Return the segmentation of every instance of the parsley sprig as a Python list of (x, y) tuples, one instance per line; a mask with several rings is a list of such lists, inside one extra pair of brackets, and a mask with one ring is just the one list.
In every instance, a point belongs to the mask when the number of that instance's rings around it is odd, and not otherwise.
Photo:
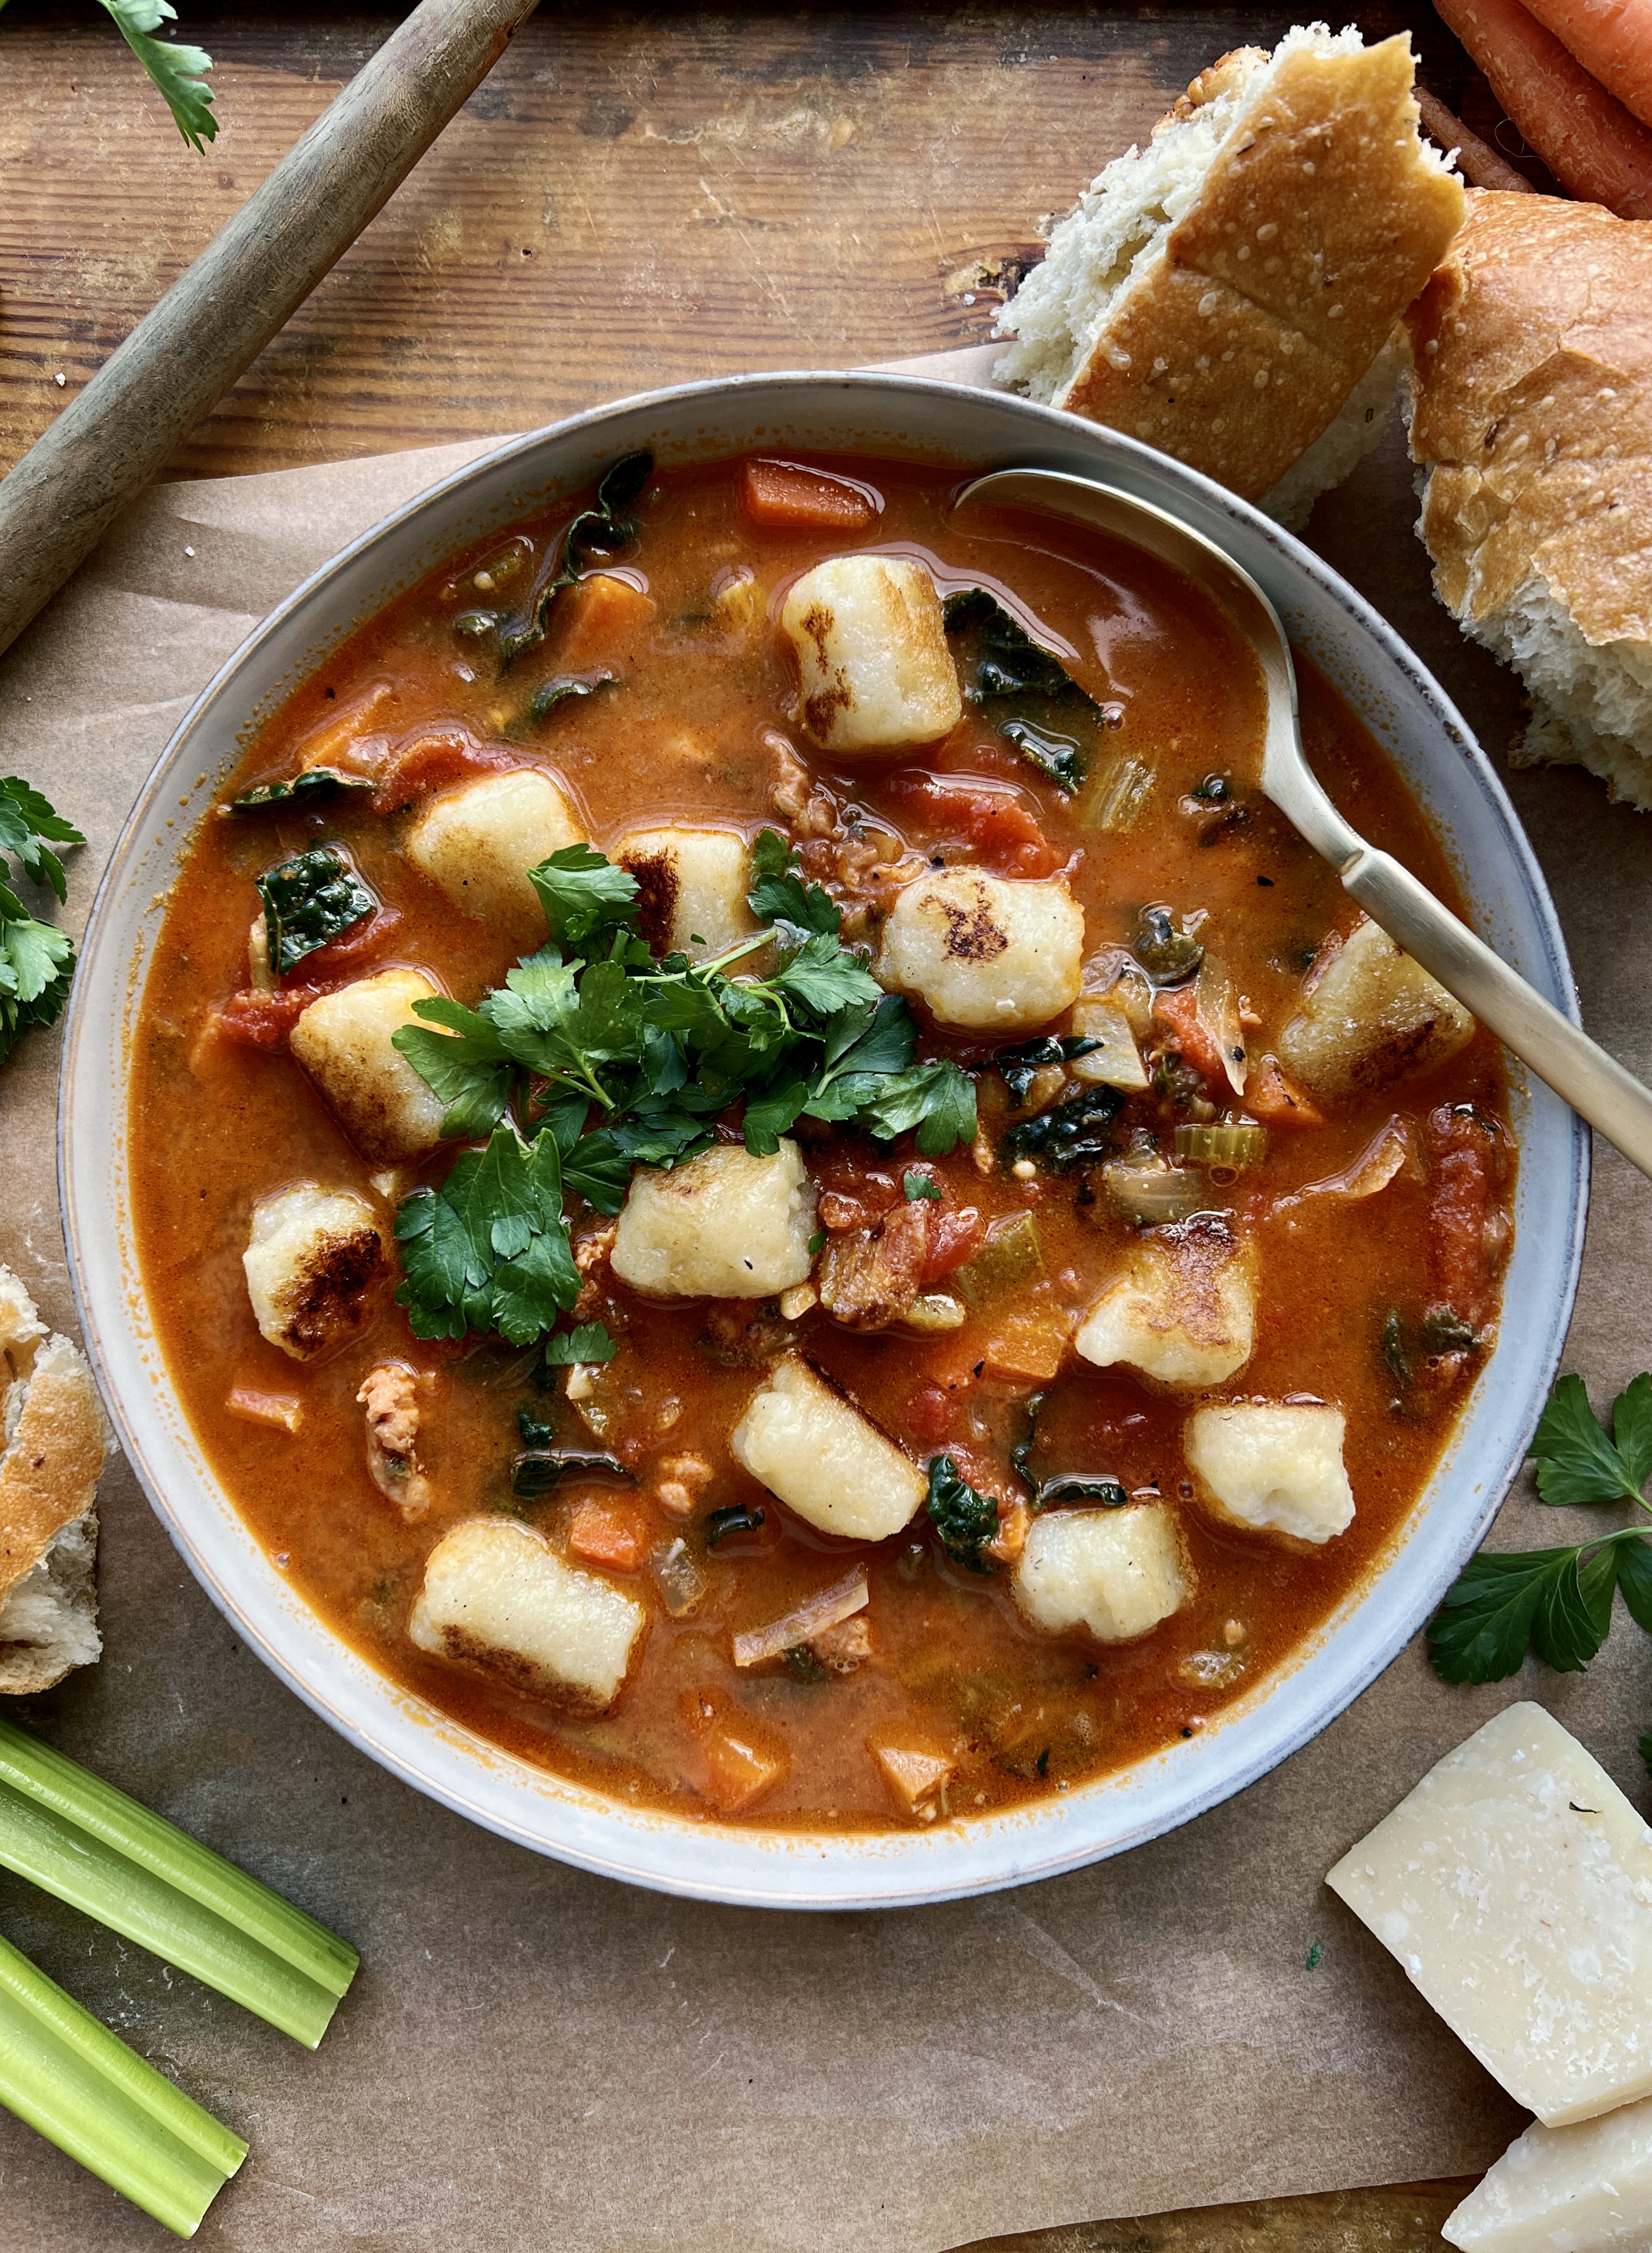
[[(75, 961), (74, 948), (65, 932), (31, 916), (0, 865), (0, 1062), (3, 1064), (24, 1030), (55, 1022), (66, 1001)], [(53, 846), (76, 847), (85, 842), (80, 832), (57, 813), (44, 796), (17, 777), (0, 779), (0, 853), (17, 860), (32, 882), (51, 890), (61, 904), (66, 897), (65, 871)]]
[[(443, 1189), (406, 1200), (397, 1224), (407, 1276), (401, 1299), (418, 1335), (445, 1337), (491, 1328), (522, 1343), (550, 1329), (578, 1293), (571, 1264), (554, 1260), (540, 1238), (567, 1234), (560, 1207), (564, 1189), (609, 1216), (621, 1210), (633, 1164), (677, 1165), (712, 1146), (717, 1115), (741, 1103), (747, 1150), (768, 1156), (800, 1116), (852, 1124), (885, 1141), (911, 1132), (923, 1155), (938, 1157), (976, 1133), (974, 1084), (951, 1058), (915, 1062), (917, 1029), (903, 1001), (882, 992), (861, 953), (841, 945), (840, 910), (822, 887), (805, 884), (784, 839), (764, 831), (753, 847), (752, 910), (765, 928), (716, 959), (697, 964), (678, 952), (656, 959), (639, 933), (636, 880), (585, 845), (566, 847), (529, 873), (551, 929), (547, 945), (519, 962), (475, 1008), (440, 996), (415, 1005), (422, 1023), (397, 1030), (394, 1044), (447, 1106), (443, 1135), (488, 1143), (460, 1157)], [(735, 974), (737, 965), (762, 952), (767, 966)]]
[[(1448, 1593), (1427, 1629), (1431, 1659), (1439, 1675), (1453, 1683), (1483, 1683), (1505, 1678), (1517, 1671), (1529, 1649), (1558, 1671), (1579, 1671), (1594, 1657), (1609, 1634), (1614, 1588), (1621, 1591), (1631, 1617), (1652, 1633), (1652, 1554), (1646, 1524), (1639, 1520), (1567, 1546), (1524, 1552), (1482, 1553), (1473, 1559)], [(1560, 1509), (1628, 1503), (1652, 1516), (1642, 1489), (1652, 1475), (1652, 1374), (1642, 1373), (1613, 1402), (1609, 1433), (1595, 1418), (1581, 1378), (1571, 1373), (1558, 1380), (1532, 1441), (1538, 1494), (1545, 1503)]]
[(165, 101), (182, 137), (199, 153), (217, 136), (218, 123), (213, 113), (213, 94), (203, 80), (213, 67), (212, 57), (197, 45), (152, 37), (164, 23), (177, 21), (177, 11), (168, 0), (100, 0)]

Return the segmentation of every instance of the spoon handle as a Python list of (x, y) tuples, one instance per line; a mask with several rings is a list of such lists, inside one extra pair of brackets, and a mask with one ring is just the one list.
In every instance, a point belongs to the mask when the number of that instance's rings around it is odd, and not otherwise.
[(1341, 868), (1343, 887), (1384, 930), (1568, 1104), (1649, 1177), (1652, 1177), (1652, 1093), (1535, 990), (1453, 915), (1412, 875), (1388, 854), (1365, 847)]

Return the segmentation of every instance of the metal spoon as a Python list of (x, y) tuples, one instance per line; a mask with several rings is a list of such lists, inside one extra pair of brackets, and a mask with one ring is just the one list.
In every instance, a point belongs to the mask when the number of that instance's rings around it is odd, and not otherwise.
[(1307, 841), (1337, 869), (1344, 888), (1396, 941), (1566, 1102), (1648, 1176), (1652, 1178), (1652, 1094), (1508, 966), (1392, 857), (1370, 847), (1339, 813), (1309, 767), (1300, 734), (1296, 681), (1285, 629), (1271, 602), (1251, 575), (1223, 549), (1159, 507), (1104, 484), (1057, 472), (1028, 469), (993, 472), (968, 485), (955, 505), (960, 510), (986, 504), (1027, 508), (1102, 529), (1144, 548), (1193, 580), (1219, 602), (1251, 644), (1261, 667), (1267, 697), (1262, 788)]

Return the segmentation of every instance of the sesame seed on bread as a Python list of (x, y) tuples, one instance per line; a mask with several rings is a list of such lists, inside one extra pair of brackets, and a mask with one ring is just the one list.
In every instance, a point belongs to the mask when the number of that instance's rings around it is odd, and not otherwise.
[(66, 1337), (46, 1334), (25, 1289), (11, 1272), (0, 1267), (0, 1350), (9, 1378), (4, 1399), (4, 1451), (0, 1455), (0, 1694), (32, 1694), (54, 1685), (71, 1668), (95, 1660), (101, 1652), (94, 1576), (96, 1537), (95, 1487), (114, 1444), (86, 1358)]
[(1612, 796), (1652, 811), (1652, 222), (1621, 220), (1599, 206), (1535, 195), (1473, 191), (1462, 234), (1408, 317), (1415, 366), (1411, 383), (1410, 445), (1424, 477), (1420, 533), (1433, 561), (1436, 591), (1466, 631), (1521, 673), (1534, 714), (1520, 759), (1580, 763), (1607, 781)]
[[(1409, 38), (1402, 34), (1366, 49), (1355, 30), (1334, 35), (1320, 24), (1291, 31), (1272, 54), (1238, 49), (1197, 78), (1140, 149), (1109, 164), (1052, 238), (1048, 256), (1003, 311), (1000, 325), (1017, 339), (998, 367), (996, 379), (1157, 445), (1250, 499), (1262, 499), (1331, 424), (1388, 344), (1397, 321), (1446, 250), (1462, 215), (1462, 188), (1437, 152), (1419, 139)], [(1341, 475), (1361, 449), (1330, 448), (1325, 466)]]

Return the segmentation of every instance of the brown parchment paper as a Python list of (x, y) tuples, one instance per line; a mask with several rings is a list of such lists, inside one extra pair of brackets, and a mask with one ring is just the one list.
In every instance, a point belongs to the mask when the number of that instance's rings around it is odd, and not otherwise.
[[(188, 1575), (122, 1466), (106, 1480), (101, 1577), (107, 1657), (24, 1712), (44, 1734), (301, 1902), (359, 1946), (364, 1971), (317, 2056), (1, 1873), (0, 1929), (252, 2142), (252, 2156), (202, 2228), (202, 2245), (303, 2252), (497, 2247), (584, 2253), (921, 2253), (1055, 2222), (1480, 2170), (1523, 2119), (1415, 1994), (1391, 1958), (1322, 1887), (1322, 1873), (1443, 1752), (1513, 1698), (1538, 1697), (1646, 1803), (1635, 1736), (1652, 1720), (1652, 1643), (1624, 1622), (1589, 1674), (1450, 1691), (1413, 1648), (1328, 1732), (1248, 1792), (1176, 1834), (1083, 1873), (978, 1902), (887, 1915), (786, 1916), (680, 1903), (577, 1873), (498, 1840), (408, 1791), (338, 1740), (251, 1657)], [(262, 611), (356, 531), (481, 448), (472, 446), (158, 491), (144, 500), (0, 668), (0, 760), (45, 787), (92, 841), (74, 861), (69, 919), (78, 927), (126, 808), (190, 699)], [(1592, 1029), (1639, 1074), (1652, 1072), (1652, 938), (1645, 923), (1652, 825), (1569, 771), (1516, 775), (1511, 785), (1556, 891)], [(1496, 755), (1518, 729), (1515, 687), (1432, 604), (1404, 452), (1397, 435), (1318, 511), (1314, 539), (1419, 649)], [(0, 1245), (54, 1325), (73, 1326), (52, 1170), (56, 1036), (32, 1035), (0, 1077)], [(1601, 1401), (1647, 1361), (1651, 1188), (1602, 1150), (1570, 1359)], [(17, 2253), (73, 2253), (170, 2242), (148, 2221), (0, 2112), (0, 2238)], [(1520, 1489), (1493, 1538), (1509, 1547), (1555, 1538)]]

